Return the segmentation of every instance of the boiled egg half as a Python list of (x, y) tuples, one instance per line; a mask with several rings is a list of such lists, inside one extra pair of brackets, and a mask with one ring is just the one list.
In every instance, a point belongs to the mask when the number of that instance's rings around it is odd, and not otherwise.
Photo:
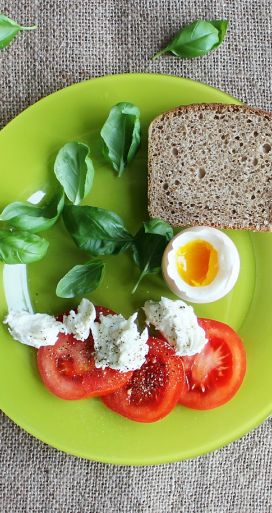
[(229, 293), (236, 283), (240, 269), (240, 260), (238, 251), (232, 240), (224, 233), (214, 228), (205, 227), (194, 227), (183, 231), (177, 234), (169, 243), (165, 250), (162, 261), (162, 270), (164, 278), (170, 289), (179, 297), (185, 300), (195, 303), (207, 303), (216, 301)]

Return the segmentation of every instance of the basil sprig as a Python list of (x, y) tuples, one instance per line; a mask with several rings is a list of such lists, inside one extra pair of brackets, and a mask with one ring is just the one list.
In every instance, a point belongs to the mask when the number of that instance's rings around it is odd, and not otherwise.
[(140, 112), (138, 108), (131, 103), (123, 102), (113, 106), (105, 123), (100, 132), (103, 142), (103, 151), (104, 155), (111, 163), (114, 169), (118, 174), (119, 178), (121, 176), (129, 162), (133, 159), (138, 149), (140, 142)]
[(25, 230), (35, 233), (49, 229), (56, 223), (60, 215), (64, 205), (64, 195), (62, 191), (54, 196), (49, 203), (42, 206), (32, 204), (28, 202), (16, 202), (12, 203), (5, 208), (0, 216), (0, 221), (7, 221), (9, 225), (18, 229)]
[(0, 242), (0, 260), (10, 264), (25, 263), (30, 263), (41, 259), (46, 253), (48, 246), (48, 241), (32, 234), (51, 228), (56, 223), (64, 207), (64, 192), (69, 200), (77, 204), (89, 193), (93, 182), (94, 170), (92, 162), (89, 156), (90, 150), (86, 144), (79, 142), (72, 142), (64, 145), (59, 151), (55, 163), (54, 170), (57, 178), (62, 186), (62, 190), (53, 197), (49, 203), (40, 205), (34, 205), (28, 202), (16, 202), (12, 203), (5, 208), (0, 216), (0, 220), (17, 229), (17, 231), (1, 231)]
[(54, 166), (54, 171), (57, 179), (61, 184), (68, 199), (74, 204), (79, 204), (86, 196), (90, 191), (92, 186), (94, 174), (94, 169), (92, 161), (90, 157), (90, 151), (89, 146), (81, 142), (71, 142), (64, 145), (59, 151), (56, 158)]
[(37, 235), (24, 231), (8, 231), (0, 230), (0, 260), (7, 264), (16, 264), (20, 263), (27, 264), (35, 262), (43, 258), (47, 252), (48, 246), (48, 241)]
[(163, 252), (168, 242), (173, 236), (173, 229), (169, 224), (159, 219), (152, 219), (144, 223), (134, 237), (126, 230), (124, 223), (118, 215), (111, 211), (100, 208), (88, 206), (74, 206), (70, 205), (64, 207), (63, 214), (63, 219), (66, 227), (77, 246), (95, 256), (100, 255), (112, 255), (124, 252), (129, 249), (132, 250), (134, 262), (137, 264), (140, 270), (140, 276), (133, 290), (133, 294), (144, 276), (151, 273), (156, 273), (160, 271)]
[(134, 293), (142, 279), (148, 274), (153, 273), (158, 273), (161, 268), (161, 262), (164, 250), (169, 241), (173, 236), (173, 228), (167, 223), (158, 219), (151, 219), (143, 224), (143, 226), (134, 237), (133, 255), (134, 261), (140, 269), (140, 275), (133, 289), (132, 293)]
[(63, 298), (71, 298), (84, 295), (96, 289), (100, 283), (102, 279), (104, 271), (105, 264), (100, 260), (92, 260), (83, 265), (77, 265), (67, 272), (63, 278), (59, 282), (56, 289), (56, 296)]
[(16, 36), (20, 31), (33, 30), (37, 28), (36, 25), (28, 27), (25, 27), (18, 24), (13, 20), (3, 14), (0, 13), (0, 49), (2, 49), (6, 47)]
[(212, 20), (208, 21), (202, 20), (197, 20), (186, 26), (180, 30), (169, 44), (163, 49), (154, 55), (153, 60), (166, 53), (170, 52), (179, 57), (189, 59), (205, 55), (214, 50), (222, 43), (225, 37), (228, 26), (228, 20)]
[(105, 209), (91, 206), (74, 206), (70, 205), (64, 207), (63, 214), (63, 219), (66, 227), (71, 236), (78, 247), (89, 252), (93, 255), (106, 255), (115, 254), (123, 252), (132, 244), (133, 238), (131, 234), (127, 231), (121, 218), (113, 212)]

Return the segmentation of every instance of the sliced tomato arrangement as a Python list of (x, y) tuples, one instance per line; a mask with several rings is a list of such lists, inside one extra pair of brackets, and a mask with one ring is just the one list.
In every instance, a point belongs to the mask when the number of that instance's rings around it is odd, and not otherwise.
[[(54, 346), (41, 347), (38, 351), (37, 357), (38, 367), (42, 380), (46, 387), (54, 394), (63, 399), (71, 400), (104, 395), (112, 392), (121, 387), (128, 382), (132, 375), (132, 372), (122, 373), (111, 368), (101, 369), (95, 367), (95, 362), (93, 354), (94, 350), (92, 335), (84, 342), (76, 340), (72, 335), (66, 335), (60, 332), (58, 340)], [(96, 310), (97, 315), (96, 319), (99, 323), (99, 314), (107, 315), (116, 313), (111, 310), (98, 306)]]
[(214, 408), (224, 404), (232, 398), (241, 385), (246, 371), (246, 354), (242, 341), (236, 332), (226, 324), (214, 320), (206, 319), (199, 319), (199, 323), (205, 331), (208, 341), (201, 352), (195, 355), (188, 357), (182, 357), (186, 379), (186, 388), (182, 392), (180, 399), (181, 404), (190, 408), (204, 410)]
[[(201, 352), (189, 357), (178, 357), (174, 350), (159, 332), (157, 336), (148, 338), (149, 351), (145, 362), (139, 370), (124, 373), (110, 368), (102, 369), (95, 367), (93, 340), (91, 334), (85, 342), (77, 341), (73, 336), (60, 333), (57, 343), (53, 346), (40, 347), (37, 354), (38, 367), (42, 380), (49, 390), (62, 399), (79, 399), (96, 396), (103, 396), (103, 403), (112, 410), (127, 418), (140, 422), (154, 422), (166, 416), (178, 402), (187, 407), (201, 410), (212, 409), (229, 401), (241, 386), (246, 370), (246, 356), (243, 344), (237, 333), (227, 325), (210, 319), (199, 319), (199, 324), (204, 330), (208, 341)], [(116, 313), (111, 310), (97, 305), (96, 310), (96, 322), (99, 322), (100, 314), (107, 315)]]
[(185, 390), (185, 377), (181, 358), (176, 356), (174, 351), (165, 340), (157, 338), (150, 337), (148, 341), (149, 351), (145, 362), (140, 369), (134, 371), (130, 381), (121, 388), (109, 395), (103, 397), (103, 401), (109, 408), (123, 416), (139, 422), (154, 422), (166, 416), (174, 407)]

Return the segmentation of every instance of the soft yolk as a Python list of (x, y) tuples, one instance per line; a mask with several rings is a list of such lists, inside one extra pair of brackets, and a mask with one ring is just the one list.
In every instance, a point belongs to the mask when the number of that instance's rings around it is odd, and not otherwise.
[(177, 270), (184, 281), (191, 286), (202, 286), (209, 285), (214, 279), (217, 274), (219, 265), (218, 260), (218, 253), (212, 245), (203, 240), (194, 240), (186, 244), (178, 249), (176, 254), (177, 258)]

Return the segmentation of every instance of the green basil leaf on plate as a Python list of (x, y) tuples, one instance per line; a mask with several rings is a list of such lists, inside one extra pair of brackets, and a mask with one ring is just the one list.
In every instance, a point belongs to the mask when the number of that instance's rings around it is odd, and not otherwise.
[(93, 255), (104, 255), (117, 254), (125, 251), (130, 247), (133, 241), (132, 235), (127, 231), (121, 218), (113, 212), (108, 210), (91, 206), (73, 206), (69, 205), (64, 207), (63, 214), (63, 219), (66, 227), (71, 236), (78, 247), (89, 252)]
[(0, 230), (0, 260), (7, 264), (21, 264), (19, 263), (27, 264), (41, 260), (46, 254), (49, 244), (47, 240), (39, 236), (26, 231), (6, 231)]
[(133, 105), (132, 103), (122, 102), (112, 107), (108, 117), (100, 133), (103, 140), (103, 151), (104, 155), (111, 163), (118, 176), (122, 175), (129, 162), (131, 162), (137, 151), (140, 143), (140, 133), (141, 129), (140, 124), (140, 112), (137, 106)]
[(173, 230), (171, 226), (166, 222), (157, 218), (154, 218), (154, 219), (147, 220), (149, 221), (143, 223), (145, 233), (156, 234), (164, 236), (169, 242), (173, 236)]
[(0, 13), (0, 49), (4, 48), (15, 38), (18, 33), (18, 32), (28, 30), (33, 30), (37, 28), (36, 26), (24, 27), (18, 24), (13, 20), (3, 14)]
[(139, 230), (134, 239), (133, 254), (134, 261), (140, 270), (140, 276), (132, 292), (133, 294), (135, 292), (140, 282), (147, 274), (160, 272), (161, 268), (161, 262), (164, 251), (168, 243), (173, 236), (173, 228), (167, 223), (158, 219), (152, 219), (144, 223), (142, 228)]
[(100, 283), (102, 279), (104, 271), (105, 265), (102, 261), (98, 260), (92, 260), (83, 265), (77, 265), (67, 272), (63, 278), (59, 282), (56, 289), (56, 296), (63, 298), (71, 298), (84, 295), (96, 289)]
[(0, 215), (0, 220), (8, 222), (11, 226), (21, 230), (26, 230), (35, 233), (49, 229), (56, 223), (61, 213), (64, 206), (64, 193), (60, 192), (53, 197), (50, 202), (42, 206), (32, 204), (28, 202), (14, 202), (7, 206)]
[(93, 183), (94, 169), (92, 161), (90, 157), (90, 148), (85, 143), (79, 142), (71, 142), (64, 145), (59, 151), (56, 158), (54, 166), (54, 171), (57, 179), (62, 186), (67, 197), (73, 204), (78, 205), (86, 196), (90, 191)]
[(202, 20), (197, 20), (186, 26), (180, 30), (169, 44), (163, 49), (153, 56), (153, 60), (164, 54), (170, 52), (179, 57), (189, 59), (205, 55), (214, 50), (223, 42), (228, 26), (228, 20), (212, 20), (208, 21)]

